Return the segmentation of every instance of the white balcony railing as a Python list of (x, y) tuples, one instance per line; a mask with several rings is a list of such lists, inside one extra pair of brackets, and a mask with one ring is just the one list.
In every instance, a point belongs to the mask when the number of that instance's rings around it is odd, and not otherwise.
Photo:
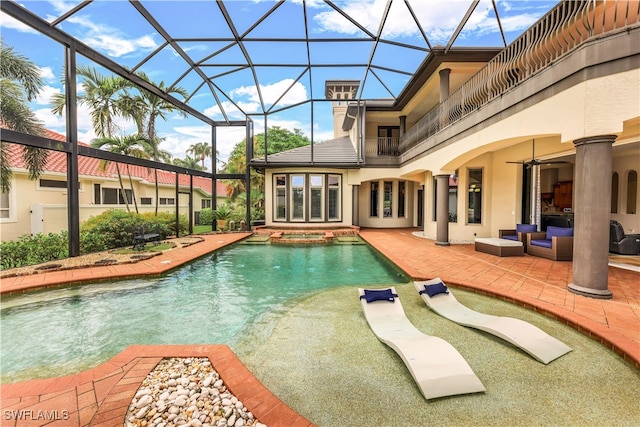
[(399, 149), (400, 141), (400, 137), (379, 137), (375, 138), (366, 138), (365, 147), (365, 153), (366, 157), (396, 157), (400, 154)]
[(640, 2), (627, 0), (593, 0), (589, 1), (562, 1), (539, 21), (500, 53), (444, 101), (431, 111), (403, 134), (400, 139), (399, 152), (404, 152), (485, 105), (543, 69), (559, 58), (576, 49), (587, 41), (604, 35), (637, 26), (640, 22)]

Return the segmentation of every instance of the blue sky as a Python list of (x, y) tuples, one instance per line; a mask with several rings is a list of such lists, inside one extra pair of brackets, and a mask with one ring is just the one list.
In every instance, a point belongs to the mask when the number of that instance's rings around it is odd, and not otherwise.
[[(324, 99), (324, 82), (329, 79), (353, 79), (363, 81), (359, 95), (364, 100), (396, 97), (429, 52), (423, 32), (431, 46), (446, 46), (472, 0), (415, 0), (410, 3), (416, 22), (402, 0), (391, 2), (388, 19), (381, 23), (387, 0), (333, 1), (339, 11), (318, 0), (306, 1), (306, 22), (301, 0), (288, 0), (260, 21), (277, 3), (270, 0), (230, 1), (223, 3), (236, 31), (247, 39), (242, 44), (228, 43), (233, 34), (219, 7), (212, 1), (139, 1), (177, 42), (180, 52), (169, 45), (162, 48), (164, 39), (127, 0), (96, 0), (56, 25), (59, 29), (79, 39), (97, 51), (122, 65), (144, 72), (155, 82), (180, 85), (190, 93), (186, 103), (214, 120), (242, 120), (247, 114), (255, 121), (255, 133), (263, 132), (265, 113), (269, 113), (268, 125), (301, 130), (317, 142), (332, 138), (331, 104), (326, 102), (313, 102), (313, 124), (310, 99)], [(46, 86), (32, 107), (48, 129), (65, 133), (64, 118), (51, 115), (49, 103), (52, 94), (62, 92), (61, 78), (64, 58), (63, 47), (0, 12), (3, 42), (37, 63)], [(161, 147), (182, 158), (189, 145), (211, 139), (211, 128), (198, 119), (171, 114), (166, 122), (159, 122), (158, 127), (165, 140)], [(452, 46), (457, 47), (503, 46), (491, 0), (482, 0)], [(554, 1), (507, 1), (497, 0), (498, 13), (509, 44), (558, 2)], [(77, 5), (80, 1), (28, 1), (18, 3), (48, 22), (52, 22)], [(217, 133), (220, 158), (224, 161), (235, 144), (244, 138), (244, 128), (219, 128)], [(79, 110), (79, 138), (88, 143), (95, 137), (87, 109)], [(200, 72), (212, 80), (213, 85), (202, 85), (203, 80), (184, 57), (201, 65)], [(376, 35), (382, 26), (381, 38), (393, 43), (373, 43), (367, 33)], [(81, 56), (77, 63), (96, 67), (107, 75), (111, 73)], [(121, 134), (134, 132), (132, 124), (120, 121)], [(305, 32), (314, 40), (307, 52)], [(365, 65), (370, 61), (375, 73), (367, 72)], [(279, 38), (279, 43), (267, 42), (264, 38)], [(350, 39), (337, 45), (334, 39)], [(305, 67), (309, 60), (312, 65), (310, 70)], [(248, 60), (256, 67), (248, 68)]]

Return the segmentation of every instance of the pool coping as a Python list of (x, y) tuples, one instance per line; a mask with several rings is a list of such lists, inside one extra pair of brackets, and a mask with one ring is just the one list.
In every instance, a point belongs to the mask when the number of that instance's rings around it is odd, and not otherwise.
[(226, 344), (211, 345), (132, 345), (105, 362), (91, 369), (75, 374), (59, 377), (33, 380), (1, 385), (3, 425), (64, 425), (105, 427), (123, 425), (131, 401), (142, 382), (162, 359), (174, 357), (207, 357), (228, 389), (250, 410), (258, 421), (269, 426), (315, 426), (310, 421), (300, 415), (274, 395), (259, 381), (252, 374)]

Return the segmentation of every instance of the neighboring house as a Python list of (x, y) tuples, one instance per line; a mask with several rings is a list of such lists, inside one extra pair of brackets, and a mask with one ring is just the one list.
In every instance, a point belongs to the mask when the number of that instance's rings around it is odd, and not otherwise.
[[(7, 193), (2, 193), (0, 200), (0, 226), (2, 241), (15, 240), (26, 234), (58, 232), (67, 229), (67, 192), (66, 155), (60, 152), (50, 151), (44, 174), (37, 180), (30, 180), (21, 155), (22, 150), (20, 146), (8, 143), (10, 151), (10, 162), (13, 172), (13, 180), (11, 190)], [(125, 210), (126, 206), (120, 187), (114, 162), (109, 162), (103, 170), (98, 159), (79, 156), (79, 184), (80, 218), (81, 222), (106, 210), (114, 208)], [(152, 169), (133, 165), (128, 166), (133, 187), (130, 183), (126, 165), (119, 164), (125, 190), (130, 201), (134, 195), (140, 213), (155, 211), (155, 176)], [(177, 208), (180, 214), (189, 216), (190, 177), (186, 175), (179, 175), (179, 193), (176, 201), (176, 174), (158, 169), (159, 197), (159, 211), (175, 213)], [(212, 197), (212, 180), (194, 176), (192, 206), (195, 224), (201, 209), (211, 207)], [(217, 181), (217, 205), (228, 202), (227, 187), (224, 183)], [(66, 141), (65, 136), (48, 130), (45, 136), (52, 140)], [(133, 201), (129, 203), (131, 211), (135, 211)]]
[[(420, 227), (439, 244), (473, 241), (475, 237), (498, 236), (498, 230), (512, 228), (518, 223), (574, 225), (578, 198), (589, 206), (596, 204), (611, 206), (610, 218), (619, 221), (628, 233), (640, 231), (638, 180), (640, 165), (640, 32), (638, 13), (621, 9), (611, 12), (612, 3), (602, 4), (584, 22), (603, 22), (589, 33), (583, 30), (581, 16), (565, 16), (561, 22), (553, 21), (560, 15), (549, 13), (506, 49), (434, 49), (397, 101), (359, 102), (356, 97), (360, 82), (351, 80), (326, 81), (326, 98), (333, 100), (335, 139), (251, 160), (252, 167), (265, 171), (265, 220), (267, 226), (321, 227), (356, 226), (381, 228)], [(612, 194), (604, 200), (600, 185), (605, 182)], [(587, 147), (576, 157), (577, 146)], [(535, 162), (531, 162), (535, 146)]]

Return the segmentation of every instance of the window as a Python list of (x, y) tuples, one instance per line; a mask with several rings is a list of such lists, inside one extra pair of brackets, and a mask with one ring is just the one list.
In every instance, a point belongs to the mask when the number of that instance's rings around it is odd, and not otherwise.
[(385, 181), (384, 184), (384, 216), (389, 218), (393, 216), (393, 202), (392, 204), (393, 198), (393, 182)]
[(291, 202), (292, 210), (291, 221), (304, 221), (305, 217), (304, 216), (305, 205), (304, 204), (304, 193), (305, 175), (291, 175)]
[(274, 206), (273, 217), (274, 221), (316, 222), (341, 221), (341, 175), (317, 174), (282, 174), (273, 176), (274, 182), (273, 194)]
[(377, 217), (378, 215), (378, 199), (379, 183), (377, 182), (371, 182), (370, 197), (370, 216), (373, 217)]
[(150, 197), (141, 197), (140, 202), (141, 205), (152, 205), (152, 198)]
[(67, 187), (67, 181), (65, 180), (42, 179), (41, 179), (39, 181), (39, 186), (42, 188), (51, 188), (66, 189)]
[[(102, 200), (102, 204), (126, 204), (125, 200), (121, 191), (121, 189), (109, 188), (102, 188), (101, 191)], [(125, 189), (126, 201), (130, 204), (132, 201), (132, 193), (130, 189)]]
[(637, 172), (633, 170), (629, 172), (627, 179), (627, 203), (626, 214), (636, 214), (637, 198)]
[(159, 200), (159, 204), (162, 205), (174, 205), (175, 203), (175, 198), (162, 198), (162, 196)]
[(274, 175), (275, 185), (275, 211), (274, 220), (286, 220), (286, 175)]
[(311, 175), (309, 179), (310, 183), (310, 221), (322, 221), (324, 216), (324, 175)]
[(341, 186), (341, 176), (337, 175), (329, 175), (328, 180), (328, 189), (329, 193), (328, 198), (328, 216), (329, 220), (340, 220), (341, 218), (340, 202)]
[(212, 200), (210, 199), (202, 199), (201, 202), (201, 208), (203, 209), (207, 209), (212, 207)]
[[(41, 189), (56, 189), (67, 190), (67, 181), (60, 179), (38, 179), (38, 187)], [(80, 182), (78, 183), (78, 187), (81, 191), (82, 186)]]
[[(94, 184), (94, 204), (125, 204), (125, 200), (122, 193), (122, 190), (118, 188), (105, 188), (98, 184)], [(125, 189), (125, 194), (127, 198), (128, 203), (132, 203), (133, 199), (133, 192), (129, 189)]]
[(457, 223), (457, 214), (458, 192), (458, 185), (457, 172), (454, 178), (449, 178), (449, 222)]
[(478, 224), (482, 223), (482, 177), (483, 173), (482, 169), (470, 169), (468, 172), (468, 224)]
[(434, 222), (437, 221), (437, 181), (436, 177), (433, 177), (433, 204), (432, 219)]
[(0, 219), (9, 219), (10, 217), (10, 196), (9, 192), (2, 192), (0, 195)]
[(619, 176), (617, 172), (614, 172), (612, 176), (611, 197), (611, 213), (618, 213), (618, 192), (619, 180)]

